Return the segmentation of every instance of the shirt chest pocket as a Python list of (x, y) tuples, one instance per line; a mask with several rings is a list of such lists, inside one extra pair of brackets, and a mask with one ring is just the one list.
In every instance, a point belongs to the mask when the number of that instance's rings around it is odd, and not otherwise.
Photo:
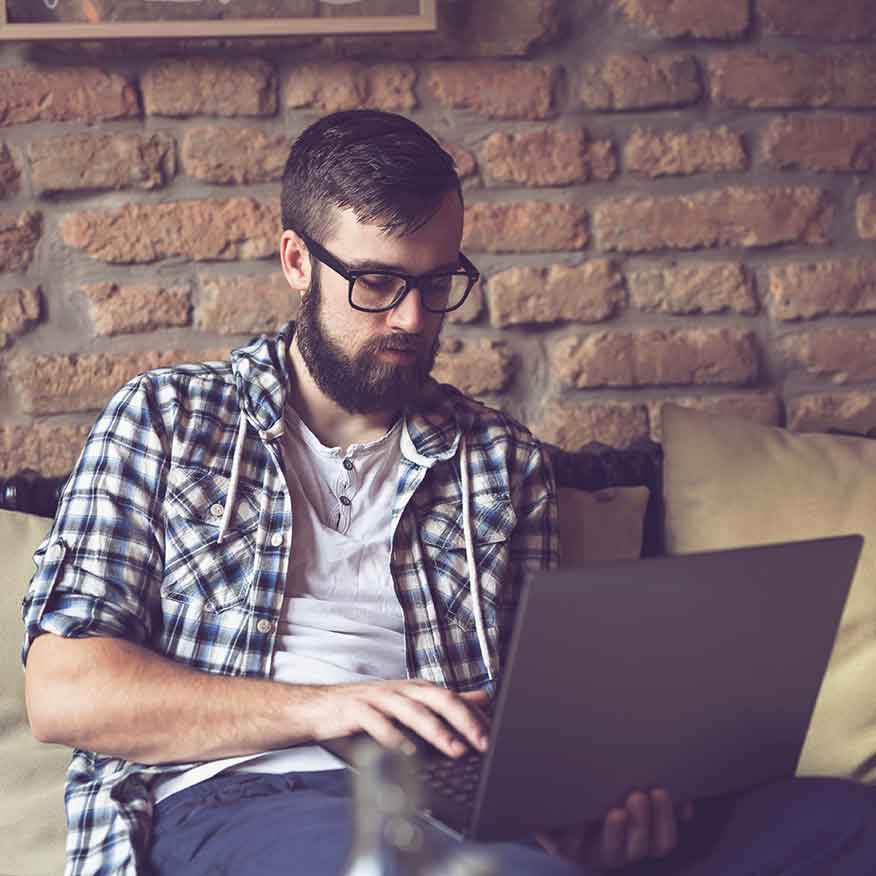
[(245, 602), (253, 575), (259, 514), (259, 491), (245, 485), (239, 485), (235, 491), (232, 513), (222, 541), (218, 544), (218, 535), (228, 499), (229, 477), (199, 470), (178, 469), (171, 473), (172, 488), (167, 495), (165, 553), (165, 573), (161, 590), (163, 598), (198, 605), (203, 611), (220, 612)]
[[(476, 627), (470, 586), (461, 502), (440, 502), (420, 511), (419, 533), (433, 600), (439, 615), (468, 631)], [(484, 620), (487, 627), (495, 626), (498, 606), (502, 598), (504, 582), (509, 568), (510, 540), (516, 525), (516, 515), (509, 496), (491, 494), (473, 499), (470, 510), (475, 562), (478, 571)]]

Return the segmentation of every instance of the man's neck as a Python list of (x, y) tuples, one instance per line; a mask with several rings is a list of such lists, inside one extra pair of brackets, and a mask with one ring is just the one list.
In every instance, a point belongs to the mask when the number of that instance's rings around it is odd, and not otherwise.
[(349, 412), (323, 393), (312, 377), (298, 350), (294, 338), (288, 349), (290, 366), (293, 377), (286, 403), (292, 407), (308, 428), (324, 446), (345, 448), (356, 443), (367, 443), (382, 437), (396, 420), (399, 411), (379, 411), (365, 414)]

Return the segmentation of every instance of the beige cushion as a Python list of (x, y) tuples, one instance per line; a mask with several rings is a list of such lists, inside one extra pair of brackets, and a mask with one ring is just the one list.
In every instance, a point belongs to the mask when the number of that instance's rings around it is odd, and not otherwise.
[(861, 532), (866, 541), (798, 767), (798, 774), (847, 776), (876, 783), (876, 440), (825, 435), (796, 435), (785, 430), (668, 405), (663, 409), (664, 489), (667, 552), (677, 553)]
[(574, 566), (589, 561), (634, 558), (640, 557), (643, 533), (644, 515), (650, 493), (645, 486), (606, 489), (592, 492), (566, 487), (558, 489), (561, 566)]
[(26, 723), (20, 650), (23, 634), (19, 607), (34, 567), (31, 556), (52, 522), (45, 518), (0, 510), (0, 674), (0, 865), (0, 872), (24, 876), (58, 876), (63, 870), (65, 831), (63, 808), (64, 777), (71, 752), (65, 747), (39, 744), (31, 735)]
[(21, 620), (21, 602), (34, 569), (33, 553), (49, 529), (51, 521), (43, 517), (4, 510), (0, 510), (0, 628), (0, 729), (24, 720), (23, 699), (23, 675), (20, 659), (20, 649), (23, 637), (23, 628)]

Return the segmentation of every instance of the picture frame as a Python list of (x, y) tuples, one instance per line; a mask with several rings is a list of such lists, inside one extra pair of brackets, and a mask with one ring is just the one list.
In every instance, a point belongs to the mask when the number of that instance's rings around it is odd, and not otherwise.
[[(437, 0), (276, 0), (277, 16), (235, 18), (223, 10), (233, 13), (233, 5), (247, 0), (101, 0), (0, 0), (0, 41), (83, 40), (189, 38), (208, 38), (385, 34), (411, 32), (428, 32), (437, 30)], [(78, 5), (89, 20), (51, 20), (52, 13), (63, 3)], [(101, 13), (121, 7), (127, 17), (138, 1), (148, 19), (100, 20)], [(194, 6), (200, 6), (213, 14), (202, 18), (192, 16)], [(324, 14), (294, 14), (282, 9), (294, 8), (317, 11)], [(17, 11), (16, 6), (35, 11), (30, 18)], [(261, 0), (260, 7), (271, 6), (270, 0)], [(159, 18), (161, 8), (167, 11), (168, 18)]]

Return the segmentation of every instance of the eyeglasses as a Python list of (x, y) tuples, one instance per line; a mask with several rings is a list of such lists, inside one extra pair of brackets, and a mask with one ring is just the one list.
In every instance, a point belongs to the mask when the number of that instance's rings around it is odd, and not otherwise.
[(367, 312), (377, 312), (388, 311), (399, 305), (412, 288), (418, 288), (424, 309), (433, 313), (443, 313), (455, 310), (462, 305), (480, 276), (478, 271), (462, 252), (458, 254), (460, 266), (452, 271), (442, 270), (413, 275), (391, 270), (351, 269), (303, 232), (295, 231), (307, 245), (311, 253), (321, 262), (347, 280), (349, 287), (349, 303), (355, 309)]

